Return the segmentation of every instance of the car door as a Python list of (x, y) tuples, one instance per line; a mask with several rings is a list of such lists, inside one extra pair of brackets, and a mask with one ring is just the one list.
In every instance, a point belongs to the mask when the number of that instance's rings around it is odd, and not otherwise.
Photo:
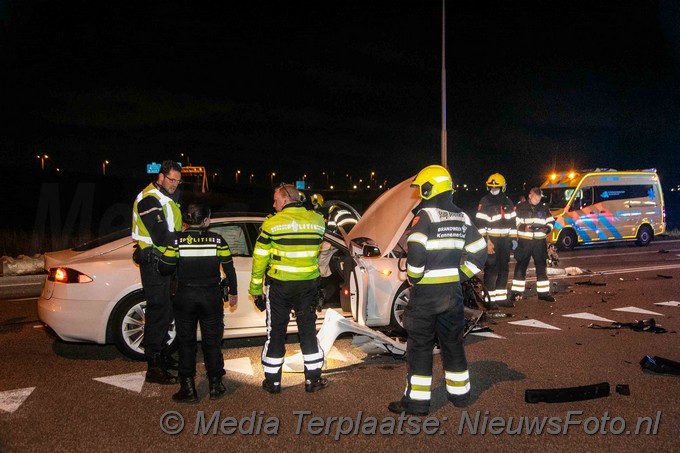
[(259, 223), (245, 222), (223, 222), (211, 226), (210, 230), (219, 234), (228, 242), (237, 276), (238, 296), (238, 302), (235, 307), (231, 307), (225, 301), (224, 310), (224, 318), (225, 330), (236, 329), (262, 328), (265, 324), (266, 313), (256, 309), (248, 294), (252, 267), (252, 253), (255, 239), (253, 235), (257, 230)]
[(579, 241), (586, 243), (607, 239), (606, 234), (602, 231), (602, 227), (600, 221), (600, 210), (594, 203), (592, 187), (581, 187), (576, 193), (569, 207), (569, 218), (565, 219), (573, 228), (579, 237)]

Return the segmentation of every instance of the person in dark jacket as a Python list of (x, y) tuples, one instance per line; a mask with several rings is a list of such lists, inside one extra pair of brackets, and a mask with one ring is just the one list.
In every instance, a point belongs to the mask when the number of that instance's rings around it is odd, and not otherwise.
[(513, 306), (512, 302), (508, 302), (508, 292), (507, 288), (511, 247), (513, 242), (516, 246), (516, 228), (514, 204), (506, 194), (506, 179), (499, 173), (493, 173), (487, 180), (486, 184), (488, 192), (480, 201), (475, 218), (477, 226), (487, 242), (488, 250), (488, 256), (484, 268), (484, 284), (489, 293), (490, 300), (500, 306)]
[[(451, 195), (453, 191), (452, 180), (448, 171), (443, 166), (431, 165), (419, 172), (411, 185), (418, 188), (422, 201), (414, 211), (416, 214), (411, 223), (411, 232), (408, 238), (407, 277), (413, 286), (410, 299), (404, 314), (404, 325), (408, 333), (407, 352), (408, 373), (406, 387), (402, 399), (388, 404), (390, 412), (414, 415), (426, 415), (429, 411), (432, 383), (433, 348), (436, 337), (441, 347), (448, 399), (457, 407), (468, 406), (471, 385), (463, 341), (465, 321), (461, 280), (466, 280), (479, 273), (487, 257), (487, 244), (466, 213), (453, 204)], [(467, 258), (461, 263), (464, 252)]]
[(551, 213), (547, 204), (541, 201), (543, 193), (539, 187), (533, 187), (529, 192), (528, 201), (522, 201), (516, 205), (516, 220), (518, 243), (518, 247), (514, 254), (517, 262), (515, 267), (511, 291), (511, 301), (517, 301), (521, 298), (525, 289), (526, 274), (529, 263), (533, 257), (536, 270), (538, 300), (550, 302), (555, 302), (555, 298), (550, 293), (550, 283), (547, 276), (547, 236), (553, 229), (555, 220)]
[(172, 274), (176, 269), (178, 286), (174, 301), (174, 308), (179, 354), (179, 370), (180, 390), (173, 396), (173, 400), (181, 402), (198, 402), (198, 397), (194, 380), (196, 371), (197, 327), (200, 323), (202, 338), (202, 348), (209, 384), (210, 399), (217, 399), (225, 395), (226, 389), (222, 382), (222, 377), (225, 373), (221, 345), (224, 328), (223, 292), (220, 283), (220, 266), (225, 273), (228, 284), (228, 300), (231, 307), (237, 305), (237, 279), (229, 246), (221, 235), (208, 231), (210, 223), (210, 210), (208, 206), (198, 203), (190, 203), (184, 215), (184, 222), (188, 225), (184, 231), (178, 234), (174, 244), (167, 248), (159, 264), (159, 271), (165, 275)]

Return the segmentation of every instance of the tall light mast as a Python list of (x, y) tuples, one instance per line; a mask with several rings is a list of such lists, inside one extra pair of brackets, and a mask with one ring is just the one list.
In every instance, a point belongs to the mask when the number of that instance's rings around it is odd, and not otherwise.
[(441, 142), (441, 165), (446, 168), (448, 168), (447, 161), (447, 140), (446, 117), (446, 80), (445, 57), (445, 0), (442, 0), (442, 57), (441, 80), (442, 110), (442, 119)]

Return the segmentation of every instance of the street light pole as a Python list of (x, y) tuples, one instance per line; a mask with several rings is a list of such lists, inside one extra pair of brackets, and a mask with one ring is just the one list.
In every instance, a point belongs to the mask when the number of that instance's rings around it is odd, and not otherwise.
[(49, 156), (45, 154), (41, 155), (36, 155), (36, 159), (37, 158), (41, 160), (41, 169), (44, 170), (45, 168), (45, 160), (49, 158)]
[(273, 180), (276, 175), (275, 171), (274, 173), (273, 171), (270, 176), (270, 182), (273, 187)]
[(241, 172), (240, 170), (237, 170), (235, 174), (235, 180), (237, 186), (238, 184), (238, 179)]
[(108, 160), (104, 160), (102, 164), (102, 170), (104, 176), (106, 173), (106, 167), (110, 162)]
[(442, 66), (441, 70), (442, 98), (442, 120), (441, 143), (441, 165), (446, 168), (448, 168), (447, 163), (447, 141), (446, 118), (446, 80), (445, 57), (445, 0), (442, 0)]

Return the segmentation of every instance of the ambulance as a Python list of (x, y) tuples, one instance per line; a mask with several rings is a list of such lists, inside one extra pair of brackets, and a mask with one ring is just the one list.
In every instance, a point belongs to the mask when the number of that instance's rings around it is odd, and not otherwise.
[(613, 241), (635, 241), (637, 245), (647, 245), (657, 235), (665, 233), (666, 217), (663, 195), (660, 181), (655, 169), (620, 171), (609, 169), (596, 169), (577, 172), (552, 173), (541, 186), (544, 199), (556, 220), (554, 229), (548, 236), (549, 242), (555, 244), (561, 250), (571, 250), (578, 244), (590, 244)]

